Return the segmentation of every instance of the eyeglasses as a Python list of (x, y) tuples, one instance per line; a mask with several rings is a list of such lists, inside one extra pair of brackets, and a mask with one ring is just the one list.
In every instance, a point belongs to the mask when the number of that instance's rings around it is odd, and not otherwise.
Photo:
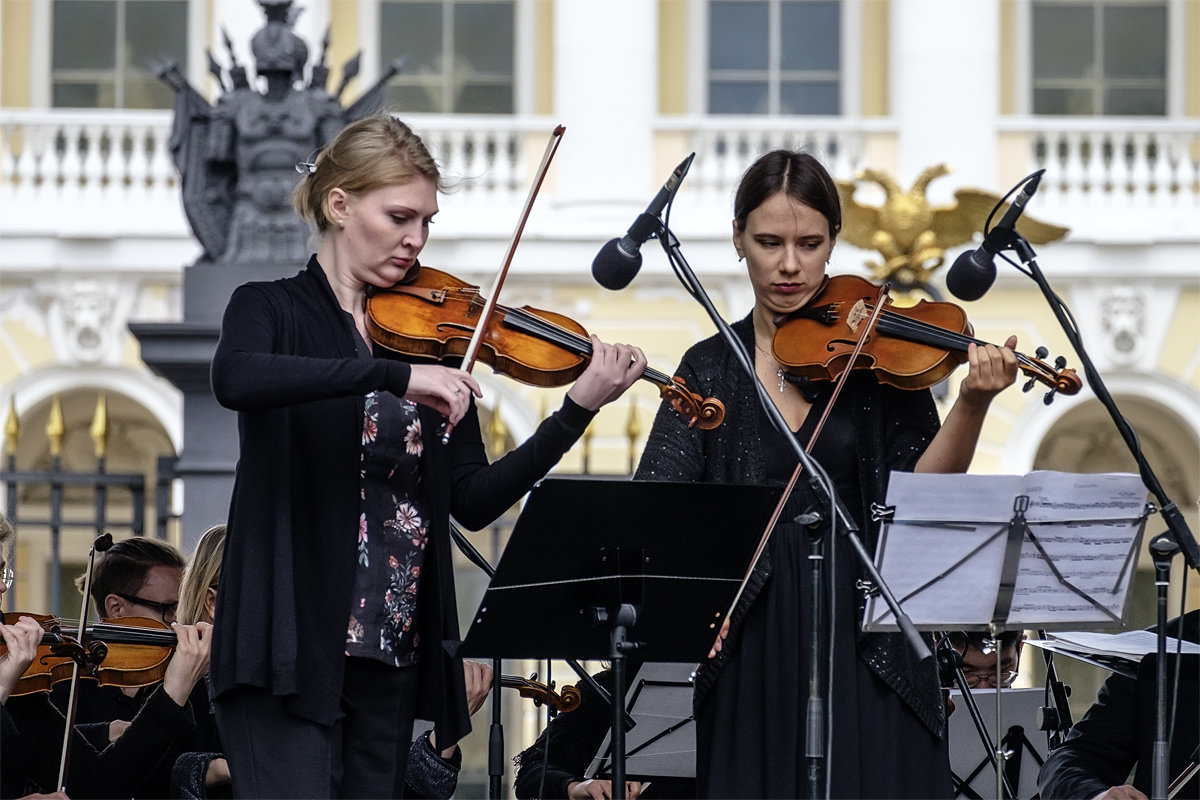
[(11, 567), (4, 567), (0, 575), (0, 580), (6, 589), (10, 589), (15, 579), (15, 573)]
[(159, 613), (163, 622), (169, 622), (175, 619), (178, 606), (178, 601), (166, 603), (145, 599), (135, 595), (130, 595), (114, 592), (119, 597), (129, 602), (138, 604), (153, 609)]
[[(969, 688), (973, 689), (981, 687), (986, 688), (996, 688), (996, 674), (994, 670), (964, 670), (964, 677)], [(1019, 674), (1017, 670), (1001, 670), (1000, 675), (1000, 684), (1002, 688), (1009, 688)]]

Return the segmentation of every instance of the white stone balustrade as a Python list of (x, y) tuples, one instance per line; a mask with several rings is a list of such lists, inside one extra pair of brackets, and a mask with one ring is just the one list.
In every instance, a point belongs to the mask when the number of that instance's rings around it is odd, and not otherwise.
[[(188, 235), (178, 188), (179, 178), (169, 154), (170, 111), (6, 110), (0, 111), (0, 234), (73, 236)], [(997, 136), (1008, 146), (1027, 153), (1028, 169), (1046, 168), (1034, 213), (1040, 218), (1071, 227), (1076, 234), (1119, 237), (1137, 228), (1137, 238), (1196, 239), (1200, 209), (1200, 130), (1194, 121), (1097, 119), (1007, 118), (999, 122)], [(689, 204), (701, 219), (726, 217), (734, 185), (752, 156), (774, 147), (803, 147), (819, 155), (840, 179), (867, 165), (891, 170), (897, 134), (890, 120), (664, 117), (655, 122), (659, 157), (690, 150), (698, 153), (686, 183)], [(426, 139), (455, 191), (455, 201), (483, 231), (510, 228), (553, 123), (544, 118), (489, 116), (416, 116), (408, 120)], [(979, 187), (1000, 192), (1007, 187)], [(543, 191), (553, 194), (553, 182)]]

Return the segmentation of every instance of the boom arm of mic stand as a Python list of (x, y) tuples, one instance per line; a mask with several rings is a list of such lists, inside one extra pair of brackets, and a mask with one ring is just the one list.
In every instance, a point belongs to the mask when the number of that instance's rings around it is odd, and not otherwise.
[(1200, 548), (1180, 510), (1165, 492), (1142, 452), (1133, 428), (1120, 411), (1086, 351), (1076, 328), (1064, 310), (1064, 303), (1053, 291), (1037, 263), (1035, 253), (1029, 243), (1018, 234), (1014, 244), (1014, 248), (1047, 301), (1081, 363), (1089, 386), (1110, 415), (1137, 465), (1144, 484), (1158, 501), (1160, 514), (1184, 556), (1186, 563), (1194, 570), (1200, 571)]
[(835, 530), (848, 538), (869, 575), (890, 609), (918, 659), (932, 658), (932, 653), (881, 577), (859, 536), (857, 526), (833, 488), (832, 482), (821, 466), (801, 448), (790, 428), (756, 376), (751, 359), (739, 339), (715, 308), (682, 254), (678, 241), (668, 228), (663, 224), (658, 237), (680, 280), (706, 311), (743, 367), (751, 377), (761, 405), (771, 421), (793, 448), (797, 458), (803, 465), (811, 487), (817, 496), (828, 495), (834, 514), (833, 524)]

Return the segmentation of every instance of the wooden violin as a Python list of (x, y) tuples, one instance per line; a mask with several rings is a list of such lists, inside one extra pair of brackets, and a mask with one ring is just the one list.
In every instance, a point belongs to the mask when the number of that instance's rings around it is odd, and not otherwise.
[(565, 685), (556, 693), (552, 687), (532, 679), (525, 679), (518, 676), (501, 675), (501, 683), (503, 687), (516, 689), (521, 697), (532, 699), (540, 706), (543, 702), (556, 712), (570, 712), (579, 707), (582, 698), (579, 690), (574, 685)]
[[(436, 268), (418, 267), (407, 280), (388, 289), (371, 291), (367, 298), (366, 324), (373, 341), (386, 349), (407, 356), (436, 359), (464, 356), (486, 302), (478, 288)], [(585, 328), (564, 315), (528, 307), (513, 308), (495, 304), (480, 342), (479, 357), (497, 371), (529, 385), (546, 387), (566, 385), (577, 378), (587, 366), (593, 348)], [(703, 398), (687, 389), (682, 380), (648, 367), (641, 377), (657, 385), (663, 398), (691, 424), (707, 431), (720, 426), (724, 416), (724, 404), (716, 398)]]
[[(969, 344), (987, 344), (971, 335), (970, 325), (962, 308), (952, 303), (921, 301), (912, 307), (898, 308), (885, 296), (874, 330), (869, 333), (853, 363), (849, 363), (862, 333), (860, 326), (874, 314), (881, 288), (855, 275), (827, 277), (822, 287), (804, 308), (791, 313), (779, 326), (773, 340), (774, 356), (788, 373), (815, 380), (834, 380), (848, 368), (874, 370), (880, 382), (911, 390), (929, 388), (949, 375), (959, 364), (966, 362)], [(1075, 395), (1083, 384), (1074, 370), (1065, 368), (1065, 359), (1059, 356), (1053, 367), (1043, 361), (1049, 352), (1039, 347), (1035, 359), (1017, 352), (1018, 368), (1031, 379), (1022, 389), (1029, 391), (1037, 381), (1051, 387), (1044, 400), (1048, 405), (1056, 393)]]
[[(80, 665), (80, 678), (95, 680), (101, 684), (128, 688), (150, 685), (162, 680), (177, 641), (175, 632), (157, 620), (133, 617), (102, 621), (85, 629), (82, 642), (76, 629), (63, 626), (61, 620), (55, 616), (10, 612), (4, 615), (6, 623), (27, 615), (43, 627), (43, 636), (34, 659), (13, 688), (11, 696), (20, 696), (50, 691), (56, 683), (71, 679), (75, 663)], [(0, 645), (0, 653), (7, 649)]]

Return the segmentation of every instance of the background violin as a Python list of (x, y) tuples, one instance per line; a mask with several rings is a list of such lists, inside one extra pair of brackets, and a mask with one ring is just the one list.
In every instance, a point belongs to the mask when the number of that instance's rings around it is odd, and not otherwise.
[[(106, 620), (86, 628), (81, 643), (77, 629), (62, 626), (62, 621), (55, 616), (10, 612), (4, 615), (6, 624), (24, 615), (39, 622), (44, 632), (34, 660), (19, 679), (11, 694), (18, 696), (50, 691), (54, 684), (72, 678), (73, 664), (80, 663), (80, 678), (96, 680), (101, 684), (128, 688), (150, 685), (162, 680), (177, 641), (174, 631), (158, 620), (125, 616), (118, 621)], [(6, 651), (6, 646), (0, 644), (0, 652)]]
[(521, 697), (532, 699), (538, 704), (545, 703), (556, 712), (570, 712), (579, 707), (582, 698), (579, 690), (574, 685), (565, 685), (557, 692), (551, 687), (531, 679), (525, 679), (518, 676), (501, 675), (501, 685), (506, 688), (513, 688), (517, 690)]
[[(776, 332), (773, 342), (774, 356), (788, 373), (816, 380), (834, 380), (848, 368), (874, 370), (880, 382), (911, 390), (929, 388), (943, 379), (967, 358), (969, 344), (987, 344), (971, 335), (971, 327), (962, 308), (952, 303), (921, 301), (912, 307), (896, 308), (885, 294), (884, 305), (854, 364), (849, 363), (860, 336), (860, 328), (874, 313), (881, 288), (853, 274), (827, 278), (823, 286), (804, 308), (788, 315)], [(1036, 359), (1017, 352), (1018, 368), (1031, 379), (1022, 389), (1029, 391), (1037, 381), (1051, 387), (1044, 400), (1048, 405), (1056, 392), (1071, 396), (1080, 390), (1082, 382), (1074, 370), (1065, 368), (1065, 359), (1059, 356), (1053, 367), (1043, 361), (1049, 352), (1039, 347)]]
[[(377, 344), (402, 355), (438, 359), (464, 355), (486, 303), (478, 288), (440, 270), (420, 266), (409, 279), (386, 290), (375, 290), (368, 295), (366, 314), (368, 332)], [(572, 319), (557, 313), (527, 307), (513, 308), (496, 304), (480, 342), (479, 357), (498, 372), (535, 387), (565, 386), (580, 375), (588, 363), (592, 350), (586, 330)], [(722, 402), (714, 398), (703, 398), (687, 389), (681, 379), (647, 367), (641, 377), (659, 386), (661, 395), (692, 424), (706, 430), (718, 427), (725, 416)]]

